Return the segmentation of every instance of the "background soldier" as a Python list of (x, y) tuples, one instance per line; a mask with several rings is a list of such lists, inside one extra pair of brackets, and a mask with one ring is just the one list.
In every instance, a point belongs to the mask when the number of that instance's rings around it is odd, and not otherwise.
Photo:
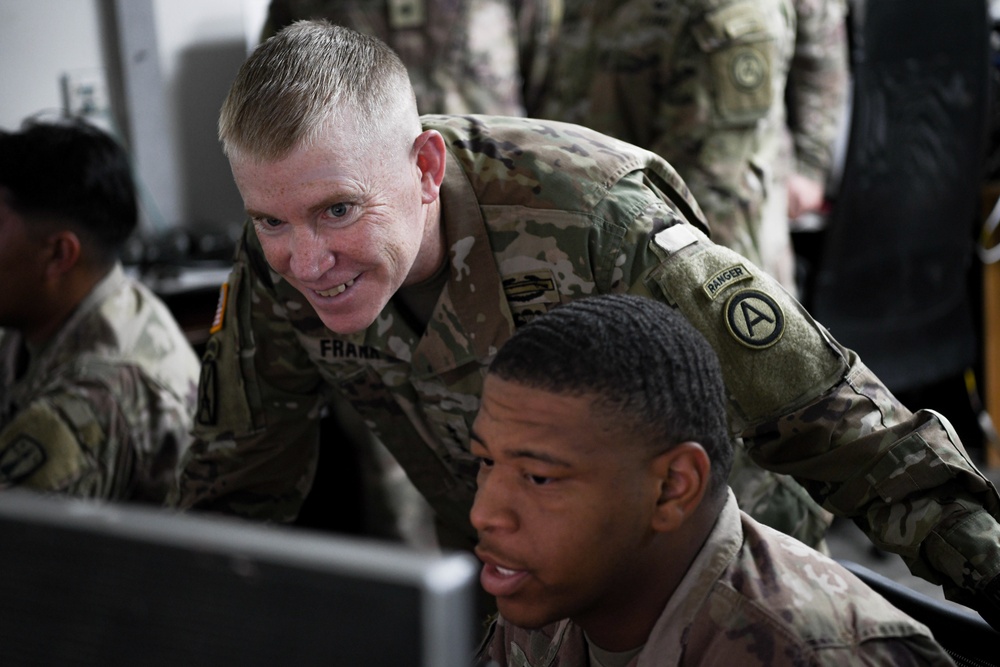
[[(552, 77), (537, 115), (585, 125), (658, 153), (675, 167), (706, 214), (713, 240), (739, 252), (778, 279), (793, 294), (797, 293), (788, 214), (799, 215), (822, 205), (824, 184), (843, 110), (847, 79), (845, 6), (842, 0), (630, 0), (567, 0)], [(762, 470), (739, 448), (730, 481), (742, 508), (760, 521), (820, 549), (832, 516), (811, 500), (805, 490), (790, 478)], [(786, 91), (791, 111), (786, 113)]]
[(110, 136), (80, 120), (51, 123), (29, 122), (20, 132), (0, 132), (0, 276), (4, 286), (0, 299), (0, 398), (0, 489), (15, 486), (107, 499), (162, 502), (175, 482), (178, 458), (189, 444), (199, 369), (197, 357), (164, 304), (143, 285), (125, 276), (117, 255), (137, 224), (136, 197), (126, 152)]

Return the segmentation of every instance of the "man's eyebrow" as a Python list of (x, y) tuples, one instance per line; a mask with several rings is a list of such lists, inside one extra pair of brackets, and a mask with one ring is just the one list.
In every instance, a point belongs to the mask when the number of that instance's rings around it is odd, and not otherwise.
[[(509, 452), (508, 454), (511, 458), (535, 460), (549, 464), (568, 468), (572, 467), (570, 463), (558, 458), (545, 453), (529, 449), (517, 449)], [(475, 441), (488, 451), (490, 449), (483, 439), (474, 429), (470, 429), (470, 441)]]
[(509, 452), (510, 457), (517, 459), (527, 459), (534, 460), (549, 464), (567, 468), (573, 467), (569, 462), (542, 452), (529, 449), (520, 449)]
[(336, 204), (343, 203), (348, 203), (352, 200), (343, 193), (337, 193), (325, 197), (309, 207), (308, 211), (312, 216)]
[(274, 216), (261, 212), (251, 208), (244, 209), (248, 216), (255, 219), (268, 218), (273, 218)]

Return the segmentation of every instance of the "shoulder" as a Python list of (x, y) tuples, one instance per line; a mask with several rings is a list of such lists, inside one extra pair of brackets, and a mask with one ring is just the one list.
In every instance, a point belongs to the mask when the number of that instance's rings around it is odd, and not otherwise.
[(461, 178), (471, 189), (479, 207), (502, 206), (563, 211), (615, 220), (627, 224), (630, 216), (658, 202), (666, 202), (689, 222), (704, 227), (704, 216), (681, 177), (662, 157), (642, 148), (575, 124), (526, 118), (469, 115), (465, 116), (423, 116), (424, 127), (441, 132), (449, 151), (449, 160), (456, 160), (462, 172), (451, 171), (445, 178)]
[(510, 117), (469, 115), (465, 116), (423, 116), (424, 127), (441, 133), (453, 159), (457, 160), (482, 204), (522, 205), (540, 208), (561, 208), (571, 203), (579, 208), (595, 206), (622, 177), (660, 159), (650, 152), (581, 126), (554, 121)]
[[(186, 386), (191, 379), (197, 380), (199, 362), (189, 341), (166, 304), (146, 284), (127, 276), (119, 287), (103, 300), (90, 322), (83, 325), (80, 337), (82, 348), (76, 363), (81, 372), (96, 374), (106, 374), (137, 369), (159, 382), (171, 387)], [(107, 341), (102, 341), (102, 335), (108, 335)]]
[(712, 597), (726, 602), (733, 612), (712, 620), (727, 627), (731, 636), (770, 635), (788, 651), (805, 655), (823, 652), (846, 652), (856, 655), (881, 654), (885, 651), (899, 652), (936, 650), (929, 629), (903, 613), (833, 560), (795, 540), (761, 525), (744, 514), (742, 518), (745, 540), (740, 552), (713, 589)]

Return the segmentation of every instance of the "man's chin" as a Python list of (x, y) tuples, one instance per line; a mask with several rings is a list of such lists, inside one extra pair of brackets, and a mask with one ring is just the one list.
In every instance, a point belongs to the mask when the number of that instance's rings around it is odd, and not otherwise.
[(549, 610), (533, 608), (528, 605), (497, 599), (497, 609), (506, 621), (524, 629), (536, 630), (561, 620), (564, 618)]
[(320, 319), (327, 328), (334, 333), (340, 335), (347, 336), (361, 332), (365, 330), (373, 323), (375, 318), (368, 319), (321, 316)]

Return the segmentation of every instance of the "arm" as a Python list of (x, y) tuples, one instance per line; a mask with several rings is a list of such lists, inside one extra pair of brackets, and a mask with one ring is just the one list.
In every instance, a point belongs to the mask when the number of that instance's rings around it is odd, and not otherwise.
[(551, 74), (551, 66), (554, 56), (553, 52), (559, 32), (562, 9), (562, 0), (512, 0), (517, 24), (519, 63), (518, 67), (521, 80), (521, 95), (526, 115), (535, 118), (541, 114), (541, 100)]
[(843, 119), (848, 85), (848, 68), (846, 26), (846, 6), (844, 0), (795, 0), (796, 22), (795, 49), (788, 75), (787, 91), (788, 125), (792, 135), (795, 157), (794, 172), (813, 181), (823, 182), (831, 168), (833, 147)]
[(138, 368), (91, 359), (86, 365), (87, 373), (78, 373), (67, 369), (41, 393), (37, 394), (0, 428), (0, 490), (16, 486), (43, 492), (57, 492), (78, 497), (111, 500), (133, 500), (161, 503), (176, 480), (177, 459), (187, 443), (190, 416), (186, 406), (155, 385), (149, 385)]
[(248, 224), (220, 303), (221, 327), (216, 326), (203, 358), (193, 442), (183, 463), (178, 504), (182, 508), (208, 509), (258, 518), (287, 521), (294, 519), (311, 483), (318, 454), (319, 419), (325, 401), (319, 374), (298, 341), (287, 318), (252, 229)]
[(678, 31), (676, 45), (661, 56), (659, 78), (648, 89), (658, 92), (651, 102), (657, 113), (651, 120), (648, 147), (671, 163), (686, 181), (709, 220), (714, 241), (739, 252), (759, 265), (767, 260), (760, 229), (784, 129), (782, 107), (793, 28), (784, 18), (783, 1), (745, 2), (731, 1), (715, 5), (708, 13), (703, 2), (688, 3), (692, 11)]
[(788, 123), (794, 151), (792, 170), (788, 180), (788, 214), (791, 219), (821, 208), (824, 200), (826, 180), (832, 165), (834, 145), (843, 120), (848, 83), (848, 68), (846, 26), (846, 6), (843, 0), (795, 0), (796, 20), (795, 48), (789, 72), (786, 94)]
[[(720, 356), (730, 397), (730, 419), (735, 432), (742, 434), (754, 460), (765, 468), (794, 476), (827, 510), (854, 520), (876, 545), (901, 555), (914, 574), (943, 586), (946, 597), (977, 609), (992, 625), (1000, 627), (1000, 502), (995, 488), (973, 465), (946, 418), (927, 410), (912, 413), (898, 402), (852, 351), (843, 348), (771, 279), (737, 255), (710, 242), (690, 226), (674, 226), (648, 245), (661, 261), (644, 279), (650, 293), (675, 304), (703, 332)], [(738, 280), (718, 277), (736, 266), (743, 271)]]

